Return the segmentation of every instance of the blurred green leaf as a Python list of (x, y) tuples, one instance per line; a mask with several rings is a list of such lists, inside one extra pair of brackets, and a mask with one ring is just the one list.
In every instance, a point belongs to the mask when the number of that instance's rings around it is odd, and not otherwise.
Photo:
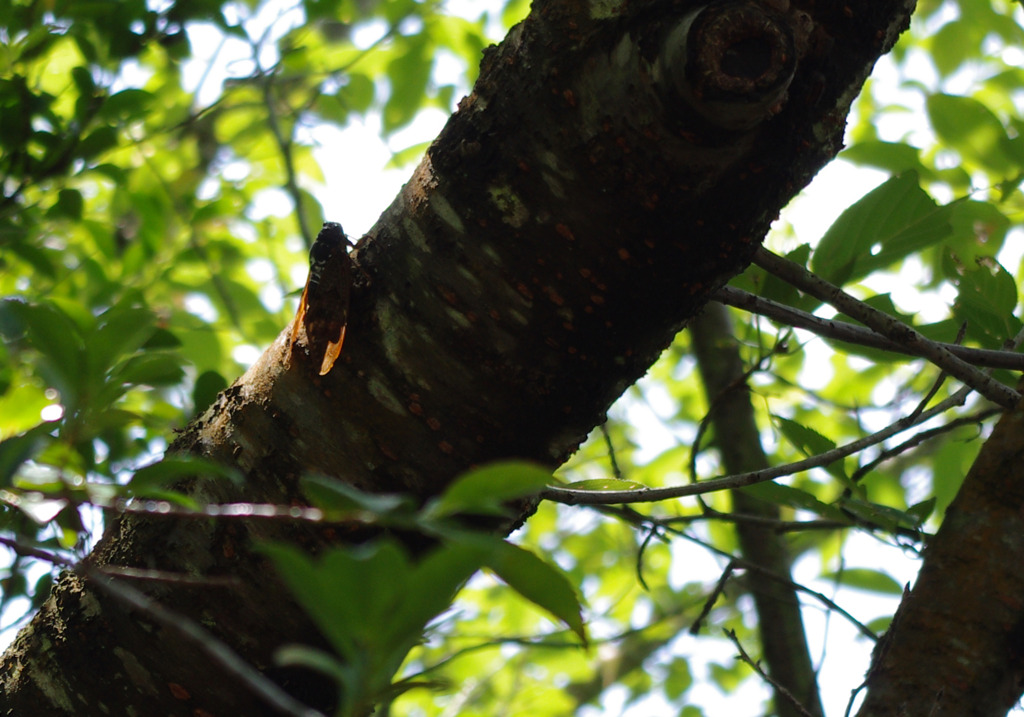
[(40, 425), (22, 434), (0, 441), (0, 485), (10, 485), (11, 480), (22, 464), (35, 455), (41, 443), (47, 440), (51, 428), (46, 425)]
[(1013, 277), (997, 261), (990, 259), (979, 259), (977, 268), (957, 272), (958, 295), (954, 309), (957, 317), (967, 322), (968, 332), (974, 338), (981, 339), (984, 345), (997, 346), (1017, 333), (1020, 323), (1013, 315), (1018, 303), (1017, 285)]
[(221, 464), (199, 456), (178, 455), (167, 457), (156, 463), (141, 468), (135, 472), (131, 480), (130, 486), (135, 494), (146, 495), (155, 489), (162, 489), (177, 481), (192, 477), (219, 478), (226, 479), (237, 485), (242, 484), (243, 479), (237, 468)]
[(934, 93), (927, 98), (927, 108), (932, 125), (940, 139), (956, 150), (965, 160), (972, 162), (1002, 177), (1020, 170), (1020, 163), (1014, 159), (1015, 152), (1011, 147), (1007, 133), (999, 119), (985, 105), (970, 97)]
[(929, 177), (931, 173), (929, 168), (921, 162), (919, 149), (906, 143), (898, 142), (886, 142), (879, 140), (859, 141), (841, 152), (840, 158), (860, 165), (878, 168), (894, 175), (901, 175), (912, 171), (923, 177)]
[(100, 374), (110, 369), (121, 356), (132, 354), (142, 346), (155, 331), (155, 318), (151, 312), (144, 308), (135, 306), (129, 301), (121, 301), (97, 317), (97, 326), (93, 334), (83, 337), (87, 345), (86, 349), (88, 364), (95, 373)]
[(939, 206), (919, 185), (916, 172), (908, 172), (890, 179), (863, 197), (844, 211), (822, 238), (812, 257), (812, 270), (834, 284), (842, 284), (860, 279), (871, 272), (888, 266), (915, 252), (938, 243), (950, 234), (949, 209)]
[(441, 518), (460, 513), (468, 513), (490, 515), (501, 515), (507, 512), (501, 503), (537, 493), (553, 482), (551, 471), (533, 463), (520, 461), (502, 461), (472, 469), (461, 475), (448, 487), (442, 495), (429, 503), (425, 511), (431, 518)]
[(529, 551), (504, 541), (497, 541), (495, 550), (486, 561), (486, 565), (519, 594), (549, 612), (556, 618), (567, 625), (586, 646), (587, 640), (579, 598), (563, 572), (545, 562)]
[(609, 478), (601, 479), (590, 479), (572, 482), (564, 485), (563, 487), (577, 490), (600, 491), (640, 490), (648, 488), (644, 484), (633, 481)]
[(181, 358), (176, 354), (161, 352), (149, 352), (127, 359), (111, 376), (111, 381), (129, 385), (168, 386), (179, 384), (184, 374)]
[(814, 429), (787, 418), (775, 417), (777, 422), (783, 434), (793, 446), (806, 456), (812, 456), (827, 452), (837, 447), (835, 442), (827, 438)]
[(213, 370), (207, 370), (200, 374), (195, 380), (192, 397), (192, 403), (196, 415), (200, 414), (213, 404), (220, 392), (227, 388), (227, 381), (222, 374)]
[(770, 503), (783, 506), (811, 511), (818, 515), (835, 520), (845, 520), (844, 516), (838, 508), (823, 502), (813, 494), (795, 487), (775, 482), (766, 482), (742, 488), (743, 492)]
[(397, 494), (364, 492), (335, 478), (315, 475), (302, 477), (301, 484), (304, 494), (317, 506), (327, 511), (342, 513), (355, 513), (364, 512), (382, 519), (394, 515), (405, 521), (411, 515), (414, 503), (411, 497)]
[(867, 568), (847, 568), (842, 571), (822, 574), (821, 579), (839, 581), (845, 586), (876, 593), (888, 594), (897, 596), (902, 595), (903, 589), (901, 585), (889, 575), (878, 570)]

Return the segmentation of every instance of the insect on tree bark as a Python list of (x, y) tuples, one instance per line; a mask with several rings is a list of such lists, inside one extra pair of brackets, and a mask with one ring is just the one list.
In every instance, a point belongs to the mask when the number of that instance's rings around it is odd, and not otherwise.
[(312, 359), (320, 364), (319, 375), (324, 376), (330, 371), (341, 352), (346, 335), (352, 279), (352, 262), (347, 251), (348, 240), (340, 224), (336, 222), (325, 222), (310, 250), (310, 269), (291, 332), (286, 366), (290, 367), (291, 359), (301, 328), (305, 330), (307, 352)]

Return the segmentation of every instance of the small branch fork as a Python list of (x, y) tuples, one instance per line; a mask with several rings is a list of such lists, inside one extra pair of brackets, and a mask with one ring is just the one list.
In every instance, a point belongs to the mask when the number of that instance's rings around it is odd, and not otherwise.
[[(780, 304), (730, 288), (720, 290), (715, 297), (720, 302), (753, 311), (801, 328), (805, 328), (833, 338), (926, 358), (948, 374), (962, 381), (965, 387), (930, 409), (923, 410), (927, 400), (906, 416), (879, 431), (821, 454), (787, 464), (762, 470), (725, 476), (687, 485), (614, 491), (593, 491), (551, 486), (541, 494), (544, 499), (571, 505), (607, 505), (659, 501), (744, 487), (824, 466), (870, 447), (965, 402), (970, 391), (976, 391), (1003, 408), (1012, 409), (1020, 405), (1021, 394), (996, 380), (970, 363), (996, 368), (1024, 370), (1024, 355), (1013, 351), (984, 351), (931, 341), (912, 328), (858, 300), (800, 266), (762, 248), (755, 253), (754, 263), (779, 278), (865, 324), (871, 331), (844, 322), (828, 321)], [(1006, 343), (1009, 350), (1019, 345), (1024, 334)]]
[(796, 263), (787, 260), (761, 247), (754, 255), (753, 263), (798, 289), (826, 303), (862, 323), (886, 339), (903, 347), (902, 351), (925, 358), (951, 376), (959, 380), (993, 402), (1007, 409), (1014, 409), (1021, 402), (1021, 394), (954, 354), (947, 346), (931, 340), (900, 321), (860, 301)]
[(736, 647), (739, 652), (739, 659), (750, 667), (763, 679), (771, 685), (778, 693), (782, 695), (803, 715), (807, 717), (813, 717), (812, 713), (805, 708), (796, 698), (793, 694), (775, 680), (762, 669), (759, 663), (750, 656), (743, 647), (739, 639), (734, 630), (724, 629), (724, 632)]
[[(766, 317), (785, 325), (810, 331), (823, 337), (867, 347), (915, 356), (925, 357), (918, 347), (893, 341), (871, 330), (848, 322), (821, 318), (814, 315), (727, 285), (713, 295), (713, 299), (724, 304)], [(1024, 371), (1024, 354), (1012, 351), (979, 349), (946, 343), (937, 343), (955, 356), (975, 366)]]
[(971, 390), (965, 387), (930, 409), (913, 413), (874, 433), (826, 452), (798, 461), (762, 470), (725, 476), (696, 483), (670, 487), (612, 491), (596, 491), (557, 487), (550, 487), (541, 494), (542, 498), (571, 505), (584, 504), (591, 505), (654, 502), (687, 496), (700, 495), (727, 489), (741, 488), (827, 465), (882, 442), (890, 437), (937, 416), (955, 406), (964, 404)]

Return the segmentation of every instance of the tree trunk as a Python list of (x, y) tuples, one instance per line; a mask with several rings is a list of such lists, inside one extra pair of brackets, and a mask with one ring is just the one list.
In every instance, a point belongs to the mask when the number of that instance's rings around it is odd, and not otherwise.
[[(774, 693), (775, 710), (779, 717), (820, 717), (823, 713), (815, 671), (807, 643), (798, 596), (792, 582), (792, 563), (786, 538), (770, 524), (781, 520), (778, 506), (756, 497), (751, 489), (740, 489), (730, 492), (741, 556), (764, 571), (749, 572), (747, 580), (754, 601), (761, 648), (769, 675), (776, 683)], [(757, 471), (768, 467), (750, 398), (746, 372), (728, 311), (724, 305), (712, 301), (689, 325), (693, 346), (709, 406), (709, 415), (714, 432), (713, 443), (719, 451), (726, 473), (733, 474)]]
[(860, 717), (884, 717), (919, 714), (931, 717), (993, 717), (1004, 715), (1019, 701), (1024, 685), (1024, 572), (1019, 568), (1024, 562), (1024, 414), (1019, 410), (1005, 414), (983, 447), (946, 515), (938, 534), (928, 543), (916, 585), (904, 598), (887, 633), (877, 645), (866, 683), (868, 694), (858, 713)]
[[(358, 247), (347, 335), (340, 360), (325, 377), (301, 339), (292, 354), (288, 330), (217, 402), (178, 437), (171, 451), (202, 455), (241, 469), (245, 485), (197, 477), (181, 487), (201, 503), (238, 500), (301, 506), (300, 474), (322, 473), (364, 489), (431, 496), (471, 465), (506, 457), (528, 458), (555, 467), (569, 456), (625, 388), (639, 378), (711, 293), (744, 267), (780, 209), (841, 147), (845, 116), (873, 64), (908, 24), (911, 0), (851, 0), (843, 4), (787, 1), (622, 3), (536, 0), (531, 15), (485, 56), (474, 92), (464, 100), (401, 193)], [(266, 709), (265, 699), (227, 675), (224, 656), (210, 656), (173, 624), (80, 571), (64, 575), (41, 611), (6, 653), (0, 671), (0, 712), (7, 714), (257, 714)], [(272, 652), (283, 643), (324, 643), (252, 546), (255, 540), (291, 540), (313, 551), (342, 534), (339, 529), (275, 520), (228, 521), (111, 515), (109, 528), (84, 569), (123, 565), (219, 582), (136, 580), (138, 594), (202, 625), (253, 667), (270, 675), (307, 703), (328, 709), (333, 695), (320, 681), (272, 670)]]

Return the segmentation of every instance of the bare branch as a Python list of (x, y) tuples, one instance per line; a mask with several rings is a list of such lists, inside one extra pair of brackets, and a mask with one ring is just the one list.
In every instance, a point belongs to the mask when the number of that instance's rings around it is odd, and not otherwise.
[(89, 579), (90, 583), (129, 608), (140, 611), (166, 628), (182, 635), (194, 644), (200, 652), (204, 653), (223, 668), (238, 677), (241, 682), (264, 700), (279, 713), (293, 717), (325, 717), (322, 713), (306, 706), (287, 693), (240, 657), (232, 650), (197, 623), (183, 615), (165, 607), (138, 590), (115, 579), (94, 568), (81, 569), (81, 573)]
[[(709, 551), (729, 560), (730, 569), (734, 572), (737, 568), (749, 572), (756, 572), (792, 588), (815, 599), (829, 610), (837, 613), (844, 618), (865, 637), (875, 642), (880, 639), (874, 632), (837, 603), (820, 592), (813, 589), (755, 563), (718, 548), (670, 524), (674, 519), (661, 519), (645, 515), (627, 506), (615, 508), (599, 507), (601, 512), (618, 517), (635, 525), (646, 523), (673, 535), (694, 543)], [(718, 595), (722, 588), (716, 588)], [(706, 603), (706, 611), (711, 609)]]
[(991, 408), (974, 414), (957, 418), (939, 427), (919, 432), (897, 445), (882, 452), (874, 459), (863, 465), (852, 474), (850, 479), (854, 483), (858, 482), (882, 463), (892, 459), (907, 451), (916, 447), (929, 440), (940, 436), (962, 426), (980, 424), (985, 420), (999, 413), (1001, 409)]
[(923, 357), (990, 400), (1007, 409), (1014, 409), (1022, 399), (1020, 393), (998, 381), (956, 356), (940, 344), (928, 339), (912, 328), (892, 317), (860, 301), (799, 265), (776, 255), (761, 247), (754, 254), (753, 263), (800, 290), (828, 303), (887, 338), (906, 347), (906, 352)]
[(7, 547), (20, 556), (39, 560), (64, 567), (71, 567), (75, 564), (71, 559), (50, 551), (41, 549), (27, 545), (15, 539), (0, 536), (0, 545)]
[(743, 487), (827, 465), (876, 444), (965, 402), (971, 388), (965, 387), (927, 411), (900, 419), (879, 431), (826, 452), (798, 461), (762, 470), (731, 475), (687, 485), (630, 490), (608, 491), (583, 490), (553, 486), (547, 488), (541, 493), (541, 498), (571, 505), (598, 505), (652, 502)]
[(689, 629), (690, 635), (698, 635), (706, 619), (710, 614), (715, 604), (724, 591), (726, 585), (731, 577), (736, 565), (736, 561), (732, 560), (726, 567), (716, 583), (714, 588), (705, 601), (702, 611)]
[(734, 630), (724, 629), (725, 634), (730, 638), (739, 651), (739, 659), (750, 666), (759, 676), (771, 685), (780, 694), (784, 696), (803, 715), (807, 717), (813, 717), (812, 713), (807, 710), (789, 691), (766, 673), (757, 662), (753, 660), (745, 650), (739, 640)]
[[(773, 301), (726, 285), (713, 295), (714, 299), (724, 304), (766, 317), (781, 324), (810, 331), (822, 337), (872, 348), (923, 357), (923, 353), (915, 347), (893, 341), (871, 330), (848, 322), (821, 318), (778, 302)], [(1024, 370), (1024, 354), (1013, 351), (978, 349), (965, 347), (953, 343), (936, 343), (954, 355), (975, 366), (1019, 371)]]

